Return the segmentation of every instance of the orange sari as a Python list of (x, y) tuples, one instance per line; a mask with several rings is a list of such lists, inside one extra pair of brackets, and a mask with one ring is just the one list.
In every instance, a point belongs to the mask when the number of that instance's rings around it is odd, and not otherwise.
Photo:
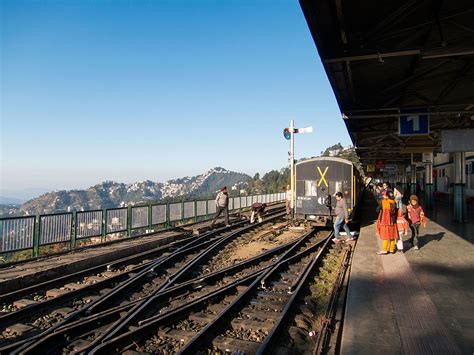
[(391, 217), (391, 213), (392, 206), (396, 206), (396, 202), (393, 200), (382, 200), (382, 208), (379, 214), (376, 227), (377, 233), (382, 240), (396, 240), (398, 237), (397, 221), (396, 215), (394, 219), (392, 215)]

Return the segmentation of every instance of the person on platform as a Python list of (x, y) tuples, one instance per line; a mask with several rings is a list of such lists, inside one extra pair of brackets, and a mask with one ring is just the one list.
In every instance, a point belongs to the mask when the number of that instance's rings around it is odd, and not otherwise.
[(397, 184), (393, 191), (394, 193), (396, 203), (399, 210), (402, 209), (403, 190), (402, 186), (399, 184)]
[(382, 241), (382, 250), (376, 253), (379, 255), (384, 255), (395, 252), (395, 242), (398, 238), (397, 221), (397, 210), (396, 203), (394, 199), (394, 195), (392, 191), (389, 191), (383, 198), (381, 202), (381, 208), (377, 219), (376, 230), (377, 234)]
[(381, 201), (386, 194), (391, 191), (392, 191), (388, 182), (383, 182), (382, 187), (382, 188), (379, 193), (379, 200)]
[(229, 214), (228, 207), (229, 199), (226, 186), (223, 186), (217, 195), (215, 200), (216, 204), (216, 215), (215, 215), (211, 224), (211, 228), (213, 227), (217, 219), (221, 214), (222, 212), (224, 215), (225, 223), (228, 228), (230, 226), (229, 219)]
[(250, 223), (254, 223), (255, 219), (256, 218), (257, 218), (259, 223), (260, 223), (263, 221), (263, 217), (261, 216), (264, 214), (265, 208), (268, 206), (264, 203), (262, 203), (256, 202), (252, 204), (251, 209), (252, 212), (251, 215)]
[(408, 221), (405, 219), (404, 214), (403, 208), (398, 208), (397, 217), (397, 228), (398, 232), (397, 249), (398, 251), (402, 251), (404, 250), (403, 241), (403, 235), (407, 236), (408, 235), (409, 225)]
[(346, 233), (348, 240), (351, 241), (355, 239), (351, 235), (350, 230), (347, 224), (349, 222), (349, 218), (347, 205), (343, 197), (342, 192), (337, 192), (335, 196), (336, 200), (335, 212), (336, 218), (334, 224), (334, 237), (332, 241), (337, 244), (342, 241), (339, 231), (342, 226)]
[(286, 190), (286, 213), (287, 217), (289, 217), (291, 213), (291, 207), (292, 193), (291, 186), (289, 185), (287, 185)]
[(411, 195), (407, 209), (408, 219), (410, 227), (412, 233), (410, 241), (415, 250), (419, 250), (419, 231), (420, 225), (426, 226), (426, 220), (423, 209), (420, 205), (418, 199), (417, 195)]

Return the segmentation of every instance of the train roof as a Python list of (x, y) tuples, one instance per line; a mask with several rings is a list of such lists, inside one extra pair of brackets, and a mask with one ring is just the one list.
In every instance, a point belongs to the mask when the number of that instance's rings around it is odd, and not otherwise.
[(312, 158), (307, 160), (301, 161), (296, 163), (296, 165), (312, 162), (319, 161), (333, 161), (343, 163), (350, 165), (353, 165), (353, 163), (349, 160), (341, 158), (335, 157), (315, 157), (317, 158)]

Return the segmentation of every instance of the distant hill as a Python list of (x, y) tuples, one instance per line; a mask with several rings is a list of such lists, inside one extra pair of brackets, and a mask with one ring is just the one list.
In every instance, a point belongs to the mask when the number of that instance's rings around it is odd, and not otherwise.
[(5, 196), (0, 196), (0, 204), (5, 205), (20, 205), (24, 200), (18, 198), (14, 198)]
[(164, 183), (154, 182), (149, 180), (127, 184), (108, 181), (101, 183), (84, 190), (65, 190), (46, 193), (39, 197), (26, 202), (21, 207), (21, 214), (40, 214), (67, 211), (77, 211), (104, 208), (120, 207), (139, 204), (154, 201), (173, 199), (179, 197), (191, 198), (200, 197), (207, 197), (214, 194), (223, 186), (227, 186), (229, 190), (236, 189), (250, 179), (248, 175), (227, 170), (218, 166), (200, 175), (170, 180)]

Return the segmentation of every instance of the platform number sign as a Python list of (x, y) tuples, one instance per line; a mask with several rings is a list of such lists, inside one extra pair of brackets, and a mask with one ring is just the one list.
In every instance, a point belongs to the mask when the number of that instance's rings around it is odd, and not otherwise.
[[(399, 126), (399, 135), (405, 136), (412, 135), (427, 135), (429, 132), (429, 117), (426, 109), (416, 109), (400, 109)], [(406, 115), (402, 114), (406, 113)]]

